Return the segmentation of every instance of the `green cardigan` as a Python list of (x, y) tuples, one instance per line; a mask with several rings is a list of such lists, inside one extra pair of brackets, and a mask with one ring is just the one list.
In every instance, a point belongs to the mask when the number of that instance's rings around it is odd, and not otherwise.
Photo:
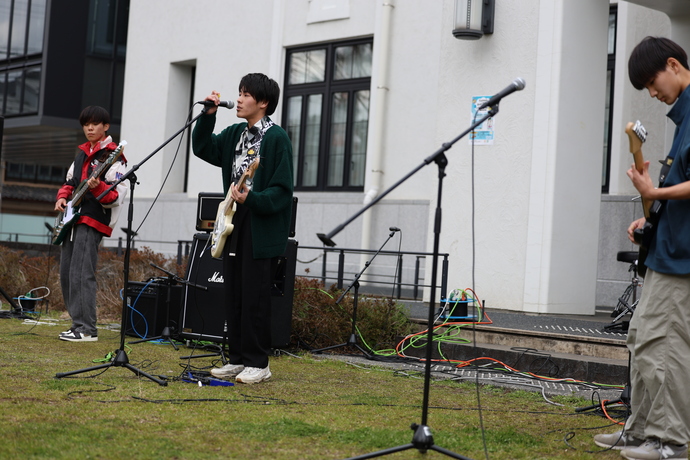
[[(244, 204), (250, 211), (252, 228), (253, 254), (255, 259), (276, 257), (284, 253), (290, 228), (292, 209), (293, 181), (292, 144), (286, 132), (276, 124), (269, 128), (264, 135), (259, 152), (260, 162), (253, 179), (253, 184)], [(231, 181), (232, 167), (235, 157), (235, 148), (242, 132), (247, 126), (246, 122), (232, 125), (223, 130), (220, 134), (213, 134), (216, 118), (215, 113), (210, 115), (202, 115), (198, 120), (192, 134), (193, 154), (209, 163), (222, 168), (224, 192), (227, 196)]]

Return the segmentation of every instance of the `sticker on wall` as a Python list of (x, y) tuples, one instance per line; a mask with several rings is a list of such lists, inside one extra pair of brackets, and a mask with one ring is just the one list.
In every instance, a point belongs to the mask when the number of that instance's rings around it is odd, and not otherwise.
[[(469, 137), (469, 144), (480, 145), (493, 145), (495, 121), (494, 116), (476, 127)], [(471, 122), (475, 121), (483, 117), (487, 113), (489, 109), (488, 107), (479, 111), (475, 118), (475, 113), (480, 105), (489, 100), (491, 96), (474, 96), (472, 99), (471, 114)]]

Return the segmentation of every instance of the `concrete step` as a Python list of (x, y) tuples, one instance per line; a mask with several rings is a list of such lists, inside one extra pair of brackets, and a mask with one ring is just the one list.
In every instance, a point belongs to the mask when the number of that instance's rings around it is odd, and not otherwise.
[[(446, 359), (465, 361), (480, 357), (489, 358), (477, 361), (481, 365), (492, 366), (492, 359), (518, 370), (556, 379), (573, 379), (579, 381), (623, 386), (627, 382), (628, 370), (628, 352), (625, 342), (626, 334), (603, 330), (610, 322), (610, 312), (604, 311), (592, 316), (536, 315), (495, 310), (490, 310), (486, 312), (485, 324), (463, 325), (456, 334), (457, 339), (465, 339), (469, 343), (442, 343), (441, 351)], [(420, 330), (426, 329), (428, 318), (428, 307), (422, 303), (418, 305), (407, 305), (411, 320), (419, 325)], [(418, 346), (408, 354), (420, 357), (425, 357), (426, 350)], [(433, 358), (442, 358), (434, 345)]]

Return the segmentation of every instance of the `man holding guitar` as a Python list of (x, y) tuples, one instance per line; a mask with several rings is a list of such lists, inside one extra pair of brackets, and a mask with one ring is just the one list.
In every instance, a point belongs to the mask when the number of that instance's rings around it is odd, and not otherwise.
[[(646, 37), (633, 51), (628, 63), (630, 81), (637, 90), (647, 89), (651, 96), (672, 107), (667, 115), (676, 126), (673, 142), (666, 162), (671, 167), (663, 171), (660, 187), (656, 189), (648, 173), (649, 161), (640, 167), (634, 165), (626, 172), (645, 203), (657, 201), (664, 203), (655, 220), (653, 233), (648, 234), (649, 247), (645, 263), (647, 268), (642, 295), (629, 326), (627, 344), (631, 354), (630, 378), (631, 384), (631, 413), (622, 432), (596, 435), (595, 442), (598, 446), (620, 449), (623, 457), (630, 459), (687, 459), (687, 444), (690, 440), (690, 393), (687, 386), (690, 381), (690, 88), (690, 72), (686, 53), (678, 44), (666, 38)], [(644, 217), (633, 222), (628, 229), (629, 240), (636, 242), (635, 233), (650, 225)]]
[(247, 74), (240, 82), (237, 103), (237, 116), (247, 121), (231, 125), (218, 134), (213, 133), (220, 94), (214, 91), (205, 99), (214, 103), (198, 120), (192, 135), (194, 155), (221, 168), (226, 200), (221, 204), (216, 223), (223, 231), (213, 231), (214, 246), (220, 246), (220, 254), (212, 250), (213, 255), (220, 255), (223, 259), (229, 346), (229, 364), (212, 370), (211, 374), (220, 378), (236, 378), (237, 382), (251, 384), (268, 380), (271, 376), (268, 360), (271, 346), (271, 287), (277, 258), (285, 252), (290, 228), (293, 184), (292, 144), (285, 131), (268, 117), (277, 107), (280, 91), (277, 83), (263, 74)]
[(78, 204), (78, 215), (66, 230), (64, 238), (59, 238), (63, 245), (60, 266), (60, 279), (64, 302), (72, 320), (70, 329), (60, 334), (59, 338), (66, 341), (77, 342), (97, 341), (96, 313), (96, 295), (97, 287), (95, 274), (98, 247), (103, 236), (110, 236), (119, 216), (120, 206), (128, 190), (128, 181), (124, 181), (98, 201), (97, 197), (101, 194), (126, 171), (126, 161), (120, 153), (108, 169), (102, 168), (104, 162), (119, 148), (107, 133), (110, 126), (110, 115), (103, 107), (89, 106), (82, 111), (79, 119), (88, 142), (79, 146), (79, 151), (68, 171), (65, 184), (58, 190), (55, 210), (62, 213), (73, 206), (67, 201), (76, 197), (75, 189), (84, 190)]

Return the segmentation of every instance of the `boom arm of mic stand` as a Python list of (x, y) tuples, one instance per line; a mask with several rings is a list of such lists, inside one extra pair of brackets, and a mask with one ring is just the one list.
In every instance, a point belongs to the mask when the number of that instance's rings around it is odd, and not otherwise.
[(337, 244), (331, 239), (358, 217), (375, 204), (425, 166), (435, 161), (435, 159), (449, 149), (459, 140), (471, 132), (478, 126), (488, 119), (494, 116), (498, 111), (498, 103), (480, 119), (474, 123), (466, 130), (461, 133), (449, 142), (445, 143), (435, 152), (423, 160), (423, 162), (394, 184), (387, 189), (373, 200), (358, 211), (344, 222), (327, 234), (317, 233), (317, 237), (327, 246), (333, 247)]
[(136, 177), (134, 174), (139, 168), (175, 138), (184, 131), (200, 117), (206, 113), (203, 111), (189, 121), (179, 130), (151, 153), (139, 163), (134, 165), (131, 169), (124, 173), (122, 177), (116, 181), (101, 194), (97, 198), (99, 201), (119, 184), (124, 181), (132, 177), (132, 180), (137, 181)]
[(198, 285), (194, 283), (184, 279), (165, 269), (151, 262), (149, 264), (158, 270), (162, 271), (168, 275), (170, 279), (178, 283), (183, 284), (207, 291), (208, 290), (206, 286)]
[(335, 304), (339, 304), (345, 296), (350, 290), (359, 280), (365, 271), (371, 264), (375, 258), (382, 250), (389, 240), (393, 237), (395, 232), (391, 232), (388, 237), (381, 246), (371, 258), (367, 261), (362, 269), (356, 276), (352, 283), (349, 286), (341, 295), (336, 301)]

